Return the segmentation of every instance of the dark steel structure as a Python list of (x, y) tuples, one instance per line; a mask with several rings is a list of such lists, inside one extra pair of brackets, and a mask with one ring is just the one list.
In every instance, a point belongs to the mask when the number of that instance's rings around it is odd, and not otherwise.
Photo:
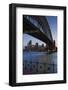
[(53, 49), (55, 47), (54, 43), (51, 32), (48, 22), (45, 16), (41, 16), (29, 15), (23, 15), (23, 32), (28, 34), (46, 43), (49, 48), (49, 49)]

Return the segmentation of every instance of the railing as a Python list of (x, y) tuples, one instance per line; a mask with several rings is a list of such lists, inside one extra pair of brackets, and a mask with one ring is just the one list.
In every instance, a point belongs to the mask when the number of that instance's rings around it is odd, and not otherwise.
[(40, 62), (26, 61), (24, 61), (23, 64), (23, 72), (24, 76), (26, 74), (39, 74), (52, 73), (57, 73), (57, 64), (44, 63)]

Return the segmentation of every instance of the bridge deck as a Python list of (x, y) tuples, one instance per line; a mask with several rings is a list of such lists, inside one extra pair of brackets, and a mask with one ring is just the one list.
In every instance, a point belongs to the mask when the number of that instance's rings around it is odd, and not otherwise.
[[(46, 27), (45, 28), (41, 26), (41, 24), (39, 25), (39, 23), (36, 20), (40, 19), (39, 20), (43, 20), (42, 17), (40, 18), (38, 16), (37, 17), (32, 17), (32, 18), (30, 18), (31, 16), (29, 17), (28, 16), (25, 16), (23, 17), (23, 32), (26, 33), (46, 43), (46, 44), (48, 44), (49, 46), (53, 46), (53, 39), (52, 39), (52, 35), (51, 35), (50, 29), (48, 28), (48, 32), (47, 31), (46, 32), (43, 30), (43, 28), (45, 29), (46, 28), (46, 30), (47, 30), (47, 28)], [(32, 18), (34, 19), (35, 18), (35, 20), (33, 21)], [(48, 27), (48, 23), (45, 24), (45, 26), (46, 26), (46, 24), (47, 24)], [(48, 33), (49, 33), (49, 36), (48, 36)], [(44, 22), (44, 21), (41, 21)], [(37, 19), (36, 19), (37, 18)], [(47, 21), (46, 21), (47, 22)], [(43, 24), (44, 25), (44, 24)]]

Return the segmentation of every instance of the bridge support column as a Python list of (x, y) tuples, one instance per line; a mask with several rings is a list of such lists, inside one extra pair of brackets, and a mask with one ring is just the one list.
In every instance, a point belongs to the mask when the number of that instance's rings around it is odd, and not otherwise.
[(53, 45), (50, 45), (46, 44), (46, 50), (49, 52), (56, 52), (57, 50), (57, 48), (55, 44), (55, 40), (54, 39)]

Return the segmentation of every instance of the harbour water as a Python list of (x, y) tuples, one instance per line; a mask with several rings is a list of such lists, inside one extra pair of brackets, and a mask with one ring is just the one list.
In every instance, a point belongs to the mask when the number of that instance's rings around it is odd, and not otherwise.
[(24, 51), (23, 54), (23, 73), (24, 75), (33, 74), (42, 74), (53, 73), (57, 73), (57, 52), (51, 53), (50, 54), (46, 52), (34, 52), (30, 51), (28, 52)]

